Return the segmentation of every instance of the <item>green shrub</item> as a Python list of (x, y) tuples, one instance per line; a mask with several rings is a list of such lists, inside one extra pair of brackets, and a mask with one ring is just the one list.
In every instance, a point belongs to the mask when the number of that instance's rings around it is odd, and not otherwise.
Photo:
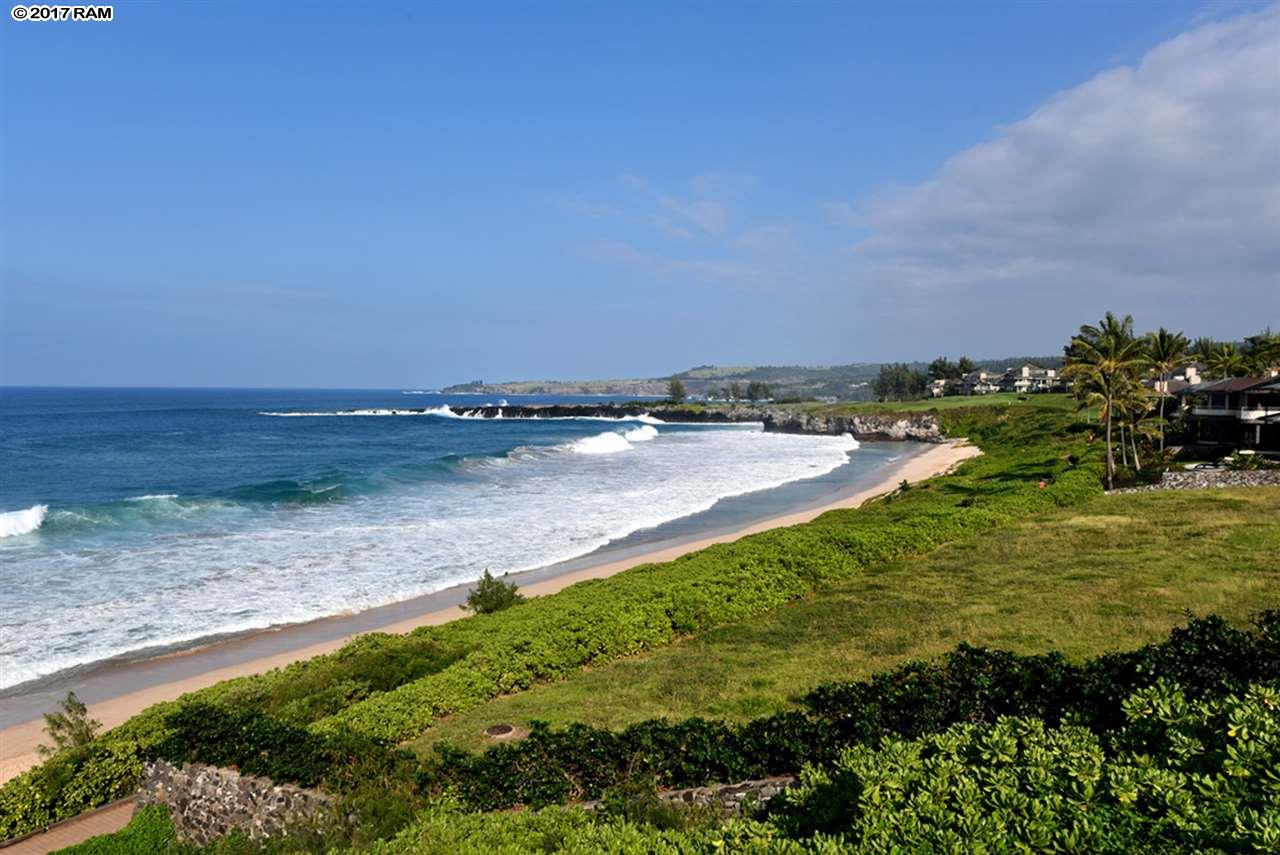
[(1036, 718), (1002, 717), (985, 724), (960, 724), (928, 737), (847, 748), (828, 765), (806, 767), (797, 786), (773, 800), (767, 820), (703, 821), (665, 829), (629, 816), (558, 808), (524, 812), (469, 813), (447, 797), (433, 804), (396, 837), (360, 850), (384, 855), (407, 853), (549, 852), (704, 853), (1088, 852), (1092, 853), (1273, 852), (1280, 849), (1280, 692), (1275, 685), (1256, 684), (1239, 693), (1197, 702), (1172, 683), (1161, 681), (1125, 699), (1123, 727), (1103, 736), (1074, 723), (1052, 728)]
[(477, 855), (557, 852), (590, 855), (607, 852), (622, 855), (676, 855), (680, 853), (796, 853), (813, 850), (780, 838), (773, 826), (757, 822), (735, 820), (690, 830), (657, 828), (606, 815), (594, 816), (580, 809), (560, 809), (488, 814), (465, 813), (454, 803), (442, 799), (423, 812), (415, 823), (391, 840), (376, 843), (357, 851), (371, 855)]
[(515, 583), (507, 582), (502, 579), (497, 579), (486, 569), (474, 589), (469, 592), (464, 608), (478, 614), (489, 614), (504, 610), (525, 600)]
[(1280, 842), (1280, 693), (1274, 686), (1254, 685), (1243, 694), (1193, 703), (1173, 684), (1162, 682), (1137, 693), (1123, 704), (1129, 725), (1113, 738), (1117, 751), (1092, 731), (1070, 724), (1052, 730), (1036, 719), (1006, 717), (989, 726), (958, 725), (942, 733), (914, 741), (890, 740), (881, 747), (857, 746), (845, 751), (832, 767), (806, 769), (800, 785), (780, 796), (771, 821), (788, 835), (802, 838), (817, 832), (841, 835), (855, 851), (1064, 851), (1068, 852), (1275, 851)]
[(43, 745), (38, 746), (38, 752), (43, 756), (47, 757), (62, 751), (83, 746), (91, 741), (100, 727), (100, 722), (89, 718), (86, 705), (73, 692), (69, 692), (61, 703), (62, 711), (44, 714), (46, 732), (55, 745), (51, 747)]

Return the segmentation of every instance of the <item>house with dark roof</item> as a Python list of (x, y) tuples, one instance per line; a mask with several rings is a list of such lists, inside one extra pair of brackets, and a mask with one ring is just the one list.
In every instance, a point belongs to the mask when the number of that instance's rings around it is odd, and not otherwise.
[(1183, 400), (1185, 417), (1196, 443), (1280, 451), (1280, 376), (1232, 378), (1195, 384), (1176, 392)]

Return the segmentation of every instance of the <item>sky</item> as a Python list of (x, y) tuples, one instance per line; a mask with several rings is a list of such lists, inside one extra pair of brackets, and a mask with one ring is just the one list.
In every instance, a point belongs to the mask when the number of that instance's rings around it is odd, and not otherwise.
[(1280, 325), (1280, 5), (1169, 2), (949, 3), (115, 3), (113, 22), (0, 22), (0, 384), (424, 388), (471, 380), (661, 376), (699, 364), (815, 364), (1058, 353), (1074, 329), (1109, 310), (1134, 314), (1139, 330), (1162, 326), (1228, 339)]

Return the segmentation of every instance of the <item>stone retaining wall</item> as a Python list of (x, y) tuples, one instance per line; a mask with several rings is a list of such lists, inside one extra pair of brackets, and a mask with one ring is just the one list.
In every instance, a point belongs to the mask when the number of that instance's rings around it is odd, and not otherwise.
[(180, 841), (203, 846), (238, 829), (255, 841), (288, 833), (289, 829), (314, 824), (332, 815), (335, 803), (333, 797), (318, 791), (287, 785), (277, 785), (269, 779), (242, 775), (234, 770), (196, 764), (186, 764), (180, 769), (163, 761), (148, 763), (146, 780), (138, 795), (138, 805), (161, 804), (167, 806)]
[(1116, 490), (1112, 493), (1130, 493), (1166, 490), (1180, 490), (1234, 487), (1280, 486), (1280, 470), (1237, 471), (1222, 469), (1207, 470), (1177, 470), (1164, 472), (1159, 482), (1154, 484)]
[[(760, 809), (779, 793), (795, 784), (796, 780), (792, 775), (772, 778), (745, 781), (733, 784), (691, 788), (658, 793), (658, 798), (673, 804), (692, 806), (718, 806), (725, 815), (738, 816)], [(587, 810), (596, 810), (603, 804), (599, 801), (584, 802), (580, 806)]]

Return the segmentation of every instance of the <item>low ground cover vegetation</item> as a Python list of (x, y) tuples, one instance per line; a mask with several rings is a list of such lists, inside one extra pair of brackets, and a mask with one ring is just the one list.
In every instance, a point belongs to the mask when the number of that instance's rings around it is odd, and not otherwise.
[(803, 710), (780, 712), (739, 725), (702, 718), (642, 721), (619, 732), (577, 724), (558, 731), (537, 724), (527, 739), (471, 754), (441, 745), (425, 772), (434, 787), (454, 793), (474, 810), (498, 810), (522, 804), (540, 806), (600, 797), (636, 775), (673, 788), (797, 773), (807, 764), (829, 765), (850, 745), (875, 745), (888, 736), (911, 739), (944, 731), (953, 725), (992, 723), (1005, 716), (1031, 717), (1054, 726), (1067, 721), (1101, 734), (1124, 723), (1124, 698), (1160, 680), (1180, 684), (1192, 699), (1240, 691), (1251, 683), (1280, 680), (1280, 610), (1258, 614), (1253, 628), (1236, 629), (1218, 617), (1196, 620), (1173, 631), (1166, 640), (1132, 651), (1111, 653), (1074, 665), (1058, 652), (1028, 656), (961, 645), (940, 660), (909, 663), (866, 680), (822, 685), (803, 698)]
[[(915, 710), (955, 708), (952, 678), (925, 680), (919, 687), (901, 672), (874, 679), (859, 687), (836, 687), (814, 700), (815, 714), (848, 718), (847, 704), (894, 685), (898, 710), (930, 732), (914, 738), (890, 734), (840, 747), (832, 757), (805, 763), (797, 786), (781, 795), (756, 817), (728, 820), (700, 811), (684, 820), (665, 812), (657, 823), (641, 802), (607, 797), (604, 809), (590, 813), (576, 807), (482, 814), (449, 792), (428, 802), (415, 820), (389, 840), (364, 842), (354, 851), (383, 853), (508, 852), (809, 852), (986, 851), (1193, 852), (1275, 851), (1280, 841), (1280, 686), (1275, 676), (1278, 614), (1261, 615), (1256, 632), (1237, 632), (1216, 619), (1196, 622), (1160, 645), (1128, 655), (1123, 664), (1104, 656), (1095, 663), (1097, 677), (1172, 667), (1185, 677), (1210, 681), (1193, 691), (1160, 675), (1099, 713), (1061, 693), (1080, 673), (1046, 694), (1034, 683), (1056, 656), (1016, 664), (983, 694), (982, 675), (949, 661), (938, 669), (966, 682), (958, 694), (983, 700), (969, 708), (974, 718), (931, 731), (948, 716), (919, 716)], [(141, 813), (127, 829), (74, 852), (183, 852), (165, 832), (166, 815)], [(208, 854), (257, 851), (243, 837), (234, 837), (202, 850)], [(335, 841), (305, 837), (268, 844), (269, 851), (293, 851)], [(1270, 676), (1258, 682), (1244, 676), (1252, 668)], [(1231, 660), (1243, 651), (1249, 666)], [(1050, 719), (1029, 714), (1048, 709)]]

